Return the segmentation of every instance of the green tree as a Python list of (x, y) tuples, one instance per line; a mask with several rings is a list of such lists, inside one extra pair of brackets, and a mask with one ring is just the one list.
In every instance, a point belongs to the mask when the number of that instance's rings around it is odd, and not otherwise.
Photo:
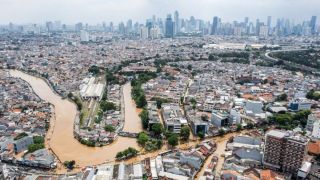
[(151, 132), (155, 132), (153, 133), (157, 136), (159, 136), (163, 133), (164, 129), (161, 123), (157, 123), (153, 124), (151, 130), (153, 131)]
[(115, 130), (115, 128), (111, 125), (107, 125), (104, 127), (105, 131), (110, 132), (114, 132)]
[(20, 139), (27, 136), (28, 136), (28, 134), (24, 132), (23, 132), (19, 134), (13, 139), (16, 140)]
[(105, 101), (101, 101), (100, 106), (100, 107), (104, 112), (110, 110), (116, 110), (116, 107), (114, 103), (112, 102)]
[(192, 65), (190, 63), (187, 67), (188, 70), (192, 70)]
[(123, 152), (118, 152), (116, 155), (116, 159), (121, 159), (123, 156)]
[(45, 148), (44, 144), (42, 143), (38, 144), (30, 144), (28, 147), (28, 152), (31, 153), (37, 150)]
[(75, 161), (73, 160), (69, 161), (66, 161), (63, 163), (66, 168), (67, 166), (67, 168), (72, 170), (73, 169), (75, 165)]
[(206, 134), (202, 131), (201, 131), (197, 133), (197, 135), (200, 139), (204, 139), (205, 135)]
[(157, 149), (161, 149), (161, 148), (163, 145), (163, 141), (161, 140), (157, 140), (156, 147), (157, 145)]
[(238, 132), (242, 130), (242, 125), (241, 124), (237, 124), (236, 132), (237, 130)]
[(178, 136), (176, 134), (172, 134), (168, 139), (168, 144), (174, 147), (177, 145), (178, 145)]
[(287, 94), (284, 93), (280, 95), (276, 98), (276, 101), (287, 101)]
[(138, 138), (137, 142), (142, 146), (146, 146), (144, 145), (149, 141), (149, 137), (145, 132), (141, 132), (139, 133), (137, 138)]
[(254, 124), (250, 123), (248, 123), (247, 126), (248, 129), (253, 129), (254, 128)]
[(180, 135), (181, 139), (186, 141), (187, 140), (188, 140), (190, 135), (190, 131), (189, 127), (185, 126), (181, 128)]
[(139, 116), (141, 119), (143, 126), (144, 129), (147, 129), (148, 128), (149, 120), (149, 114), (147, 110), (145, 109), (144, 109), (140, 112)]
[(39, 144), (44, 143), (44, 137), (42, 136), (33, 136), (33, 140), (35, 144)]
[(98, 67), (95, 65), (92, 66), (87, 70), (94, 75), (95, 75), (99, 74), (100, 70), (99, 67)]
[(220, 130), (218, 132), (219, 136), (223, 136), (225, 133), (226, 132), (222, 129), (218, 129)]
[(136, 100), (136, 105), (138, 108), (142, 108), (146, 106), (147, 104), (147, 102), (144, 94), (143, 94), (139, 96), (138, 97)]
[(208, 58), (210, 60), (208, 61), (213, 61), (214, 59), (214, 57), (211, 53)]

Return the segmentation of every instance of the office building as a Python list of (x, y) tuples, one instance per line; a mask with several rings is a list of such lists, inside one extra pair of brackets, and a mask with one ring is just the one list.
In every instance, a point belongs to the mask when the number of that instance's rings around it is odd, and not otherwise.
[(157, 39), (160, 38), (160, 29), (158, 27), (154, 27), (150, 29), (150, 33), (149, 38), (153, 39)]
[(242, 34), (242, 27), (240, 26), (236, 26), (234, 29), (234, 36), (241, 36)]
[(180, 107), (176, 104), (163, 104), (162, 107), (162, 115), (164, 122), (165, 129), (170, 132), (176, 133), (180, 133), (180, 131), (183, 126), (187, 125), (187, 121), (183, 116), (181, 112)]
[(180, 32), (180, 27), (179, 16), (179, 12), (177, 11), (175, 11), (174, 16), (175, 29), (174, 27), (175, 34), (176, 34)]
[(79, 31), (83, 30), (83, 24), (80, 22), (75, 25), (75, 31), (77, 32), (81, 32)]
[(312, 103), (307, 100), (303, 98), (299, 98), (301, 99), (296, 99), (290, 102), (289, 107), (290, 110), (295, 111), (306, 110), (310, 110), (312, 105)]
[(53, 24), (50, 20), (49, 22), (46, 22), (46, 28), (48, 32), (54, 31), (53, 30)]
[(218, 27), (219, 19), (216, 15), (213, 19), (212, 27), (211, 34), (212, 35), (217, 35), (218, 31)]
[(268, 36), (269, 28), (268, 26), (260, 26), (259, 36), (262, 37), (267, 37)]
[(80, 33), (80, 38), (81, 42), (88, 42), (89, 40), (89, 33), (87, 31), (83, 30), (81, 30)]
[(264, 167), (269, 168), (275, 170), (280, 170), (284, 172), (291, 173), (295, 175), (301, 167), (305, 156), (307, 151), (307, 147), (308, 141), (307, 139), (301, 136), (295, 136), (292, 132), (288, 132), (277, 130), (272, 130), (265, 134), (265, 142), (263, 162)]
[(228, 116), (229, 116), (227, 112), (223, 111), (221, 111), (213, 110), (212, 113), (211, 119), (211, 123), (218, 127), (220, 127), (224, 126), (228, 124)]
[(317, 17), (316, 16), (312, 16), (310, 23), (311, 33), (314, 34), (316, 33), (316, 21)]
[(174, 23), (172, 19), (171, 14), (168, 14), (166, 19), (165, 26), (165, 37), (168, 38), (173, 38), (174, 34)]
[(140, 38), (143, 39), (147, 39), (148, 37), (148, 28), (143, 26), (140, 28)]

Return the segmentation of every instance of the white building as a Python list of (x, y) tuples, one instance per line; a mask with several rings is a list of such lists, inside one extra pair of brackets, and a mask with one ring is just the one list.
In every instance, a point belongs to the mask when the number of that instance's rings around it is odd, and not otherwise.
[(259, 36), (263, 37), (267, 37), (268, 36), (269, 28), (268, 26), (260, 26), (260, 29)]
[(319, 120), (315, 122), (314, 121), (312, 133), (312, 137), (319, 139), (320, 139), (320, 121)]
[(105, 86), (105, 84), (99, 83), (95, 83), (95, 78), (93, 77), (89, 78), (85, 78), (80, 86), (80, 94), (83, 99), (87, 99), (94, 98), (100, 100), (102, 98)]
[(80, 33), (80, 41), (83, 42), (88, 42), (89, 40), (89, 33), (87, 31), (83, 30), (81, 30)]
[(140, 28), (140, 38), (143, 39), (147, 39), (148, 37), (148, 28), (143, 26), (143, 27)]
[(229, 117), (229, 123), (233, 125), (240, 124), (241, 124), (241, 116), (240, 112), (236, 111), (238, 110), (232, 109), (231, 109)]
[(150, 38), (152, 39), (156, 39), (160, 38), (160, 29), (158, 27), (154, 27), (150, 29)]
[(234, 28), (234, 35), (237, 36), (241, 36), (242, 34), (242, 27), (238, 26)]
[(313, 114), (315, 113), (308, 115), (308, 119), (306, 127), (307, 130), (311, 132), (313, 131), (314, 125), (315, 122), (320, 121), (320, 114)]

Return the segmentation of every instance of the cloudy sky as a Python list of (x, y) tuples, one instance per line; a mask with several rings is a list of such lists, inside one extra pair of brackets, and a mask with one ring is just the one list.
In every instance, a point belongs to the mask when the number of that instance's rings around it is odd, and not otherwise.
[(312, 15), (320, 16), (320, 0), (0, 0), (0, 24), (6, 24), (10, 22), (17, 23), (42, 23), (46, 21), (51, 21), (60, 20), (64, 23), (75, 23), (80, 21), (94, 24), (97, 23), (114, 21), (115, 22), (125, 21), (130, 18), (136, 21), (144, 22), (146, 18), (150, 18), (154, 14), (158, 17), (164, 17), (169, 13), (173, 13), (175, 9), (180, 12), (180, 17), (188, 18), (192, 15), (205, 20), (211, 20), (213, 16), (220, 16), (223, 21), (242, 20), (244, 16), (249, 16), (251, 20), (259, 18), (265, 22), (266, 16), (271, 15), (274, 19), (277, 17), (285, 17), (299, 21), (307, 19), (309, 20)]

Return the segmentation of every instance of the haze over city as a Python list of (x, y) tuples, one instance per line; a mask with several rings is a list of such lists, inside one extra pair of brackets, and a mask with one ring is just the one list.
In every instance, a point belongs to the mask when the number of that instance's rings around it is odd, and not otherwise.
[(44, 179), (79, 180), (294, 180), (320, 180), (320, 0), (0, 0), (0, 180), (39, 180)]
[(88, 0), (52, 0), (48, 1), (38, 0), (1, 0), (0, 13), (0, 24), (6, 24), (10, 22), (15, 23), (42, 23), (46, 21), (53, 21), (58, 20), (70, 24), (79, 22), (83, 22), (92, 24), (112, 21), (116, 23), (130, 19), (135, 21), (144, 22), (146, 18), (150, 18), (153, 14), (159, 17), (164, 17), (169, 13), (178, 10), (183, 18), (188, 18), (191, 16), (206, 20), (211, 20), (213, 16), (219, 16), (225, 21), (241, 20), (242, 18), (247, 16), (254, 19), (258, 18), (262, 19), (270, 15), (276, 18), (289, 18), (290, 20), (301, 21), (308, 18), (312, 15), (320, 15), (319, 6), (320, 8), (320, 1), (316, 0)]

